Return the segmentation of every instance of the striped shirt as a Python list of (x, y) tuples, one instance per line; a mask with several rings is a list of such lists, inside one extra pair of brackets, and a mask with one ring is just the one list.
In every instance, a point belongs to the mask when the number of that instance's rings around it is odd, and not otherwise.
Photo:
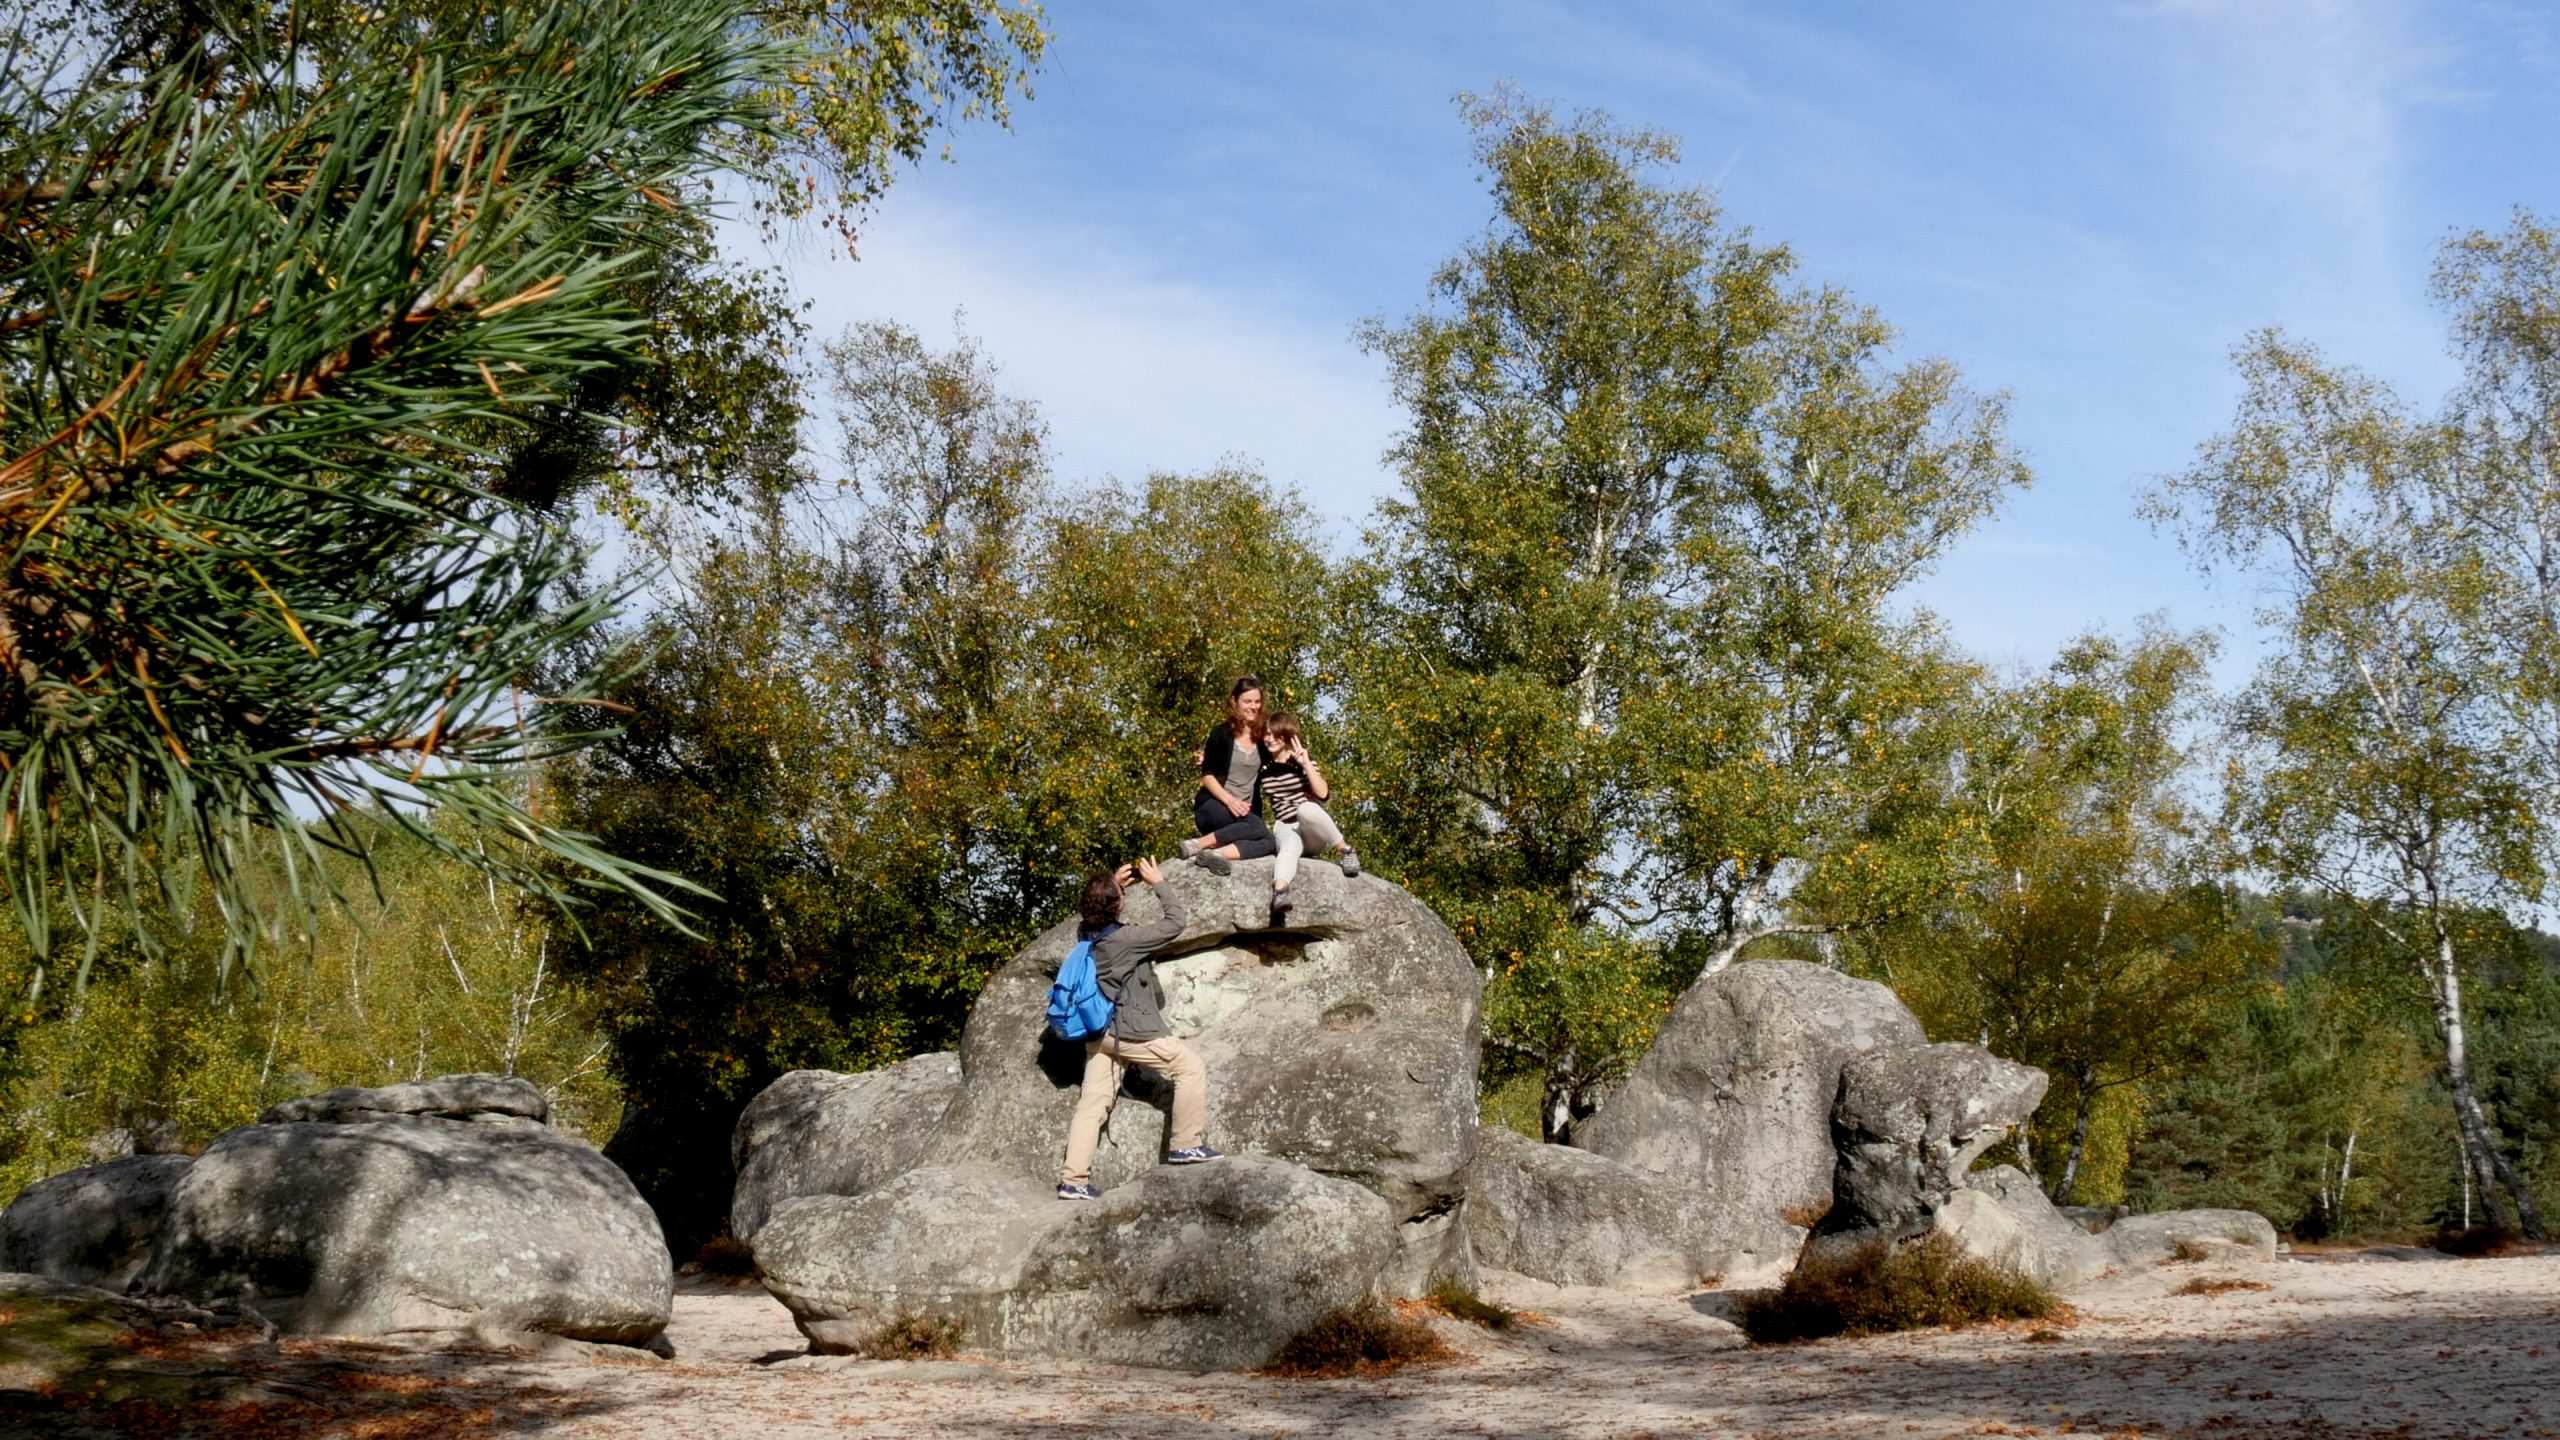
[(1271, 805), (1276, 819), (1284, 823), (1293, 821), (1307, 794), (1307, 780), (1303, 762), (1292, 761), (1285, 764), (1275, 763), (1266, 766), (1261, 773), (1262, 793)]

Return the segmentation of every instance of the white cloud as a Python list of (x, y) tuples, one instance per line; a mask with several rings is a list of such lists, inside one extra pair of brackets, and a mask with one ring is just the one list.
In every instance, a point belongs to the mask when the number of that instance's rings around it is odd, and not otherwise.
[[(903, 191), (860, 240), (860, 261), (805, 239), (777, 256), (814, 304), (812, 319), (821, 337), (862, 320), (896, 320), (943, 344), (963, 326), (1001, 367), (1004, 387), (1035, 402), (1050, 427), (1056, 471), (1068, 482), (1202, 469), (1237, 456), (1255, 462), (1277, 483), (1295, 488), (1347, 538), (1393, 481), (1381, 458), (1398, 424), (1381, 369), (1351, 343), (1348, 319), (1315, 314), (1285, 297), (1221, 293), (1167, 273), (1098, 232), (1046, 221), (1035, 228)], [(731, 250), (763, 245), (747, 225), (730, 226)]]
[(2176, 23), (2173, 68), (2183, 87), (2181, 108), (2192, 140), (2209, 164), (2235, 162), (2260, 182), (2275, 181), (2293, 201), (2315, 205), (2347, 224), (2370, 246), (2379, 250), (2396, 230), (2397, 197), (2405, 164), (2405, 113), (2414, 106), (2444, 102), (2438, 80), (2455, 56), (2412, 23), (2420, 7), (2363, 3), (2359, 0), (2158, 0), (2150, 12)]

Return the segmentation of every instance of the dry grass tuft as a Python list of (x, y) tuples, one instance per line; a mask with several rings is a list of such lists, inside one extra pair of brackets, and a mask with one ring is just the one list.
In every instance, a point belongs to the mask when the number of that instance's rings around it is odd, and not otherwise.
[(2191, 1263), (2203, 1261), (2211, 1256), (2212, 1249), (2202, 1242), (2181, 1236), (2172, 1243), (2167, 1263)]
[(1455, 1281), (1443, 1281), (1431, 1289), (1425, 1299), (1430, 1305), (1451, 1318), (1497, 1331), (1508, 1330), (1521, 1321), (1521, 1313), (1503, 1305), (1485, 1300), (1473, 1289)]
[(1258, 1373), (1285, 1378), (1371, 1377), (1386, 1374), (1414, 1365), (1458, 1359), (1457, 1352), (1440, 1340), (1425, 1321), (1370, 1299), (1365, 1300), (1327, 1315), (1292, 1340)]
[(1951, 1238), (1934, 1234), (1898, 1247), (1879, 1239), (1845, 1251), (1808, 1253), (1779, 1289), (1747, 1296), (1740, 1303), (1737, 1320), (1752, 1341), (1763, 1344), (2005, 1320), (2047, 1319), (2065, 1311), (2052, 1291), (2010, 1270), (1966, 1254)]
[(2212, 1279), (2200, 1276), (2189, 1280), (2174, 1290), (2173, 1294), (2191, 1296), (2213, 1296), (2235, 1291), (2265, 1291), (2273, 1288), (2267, 1282), (2239, 1279)]
[(731, 1282), (745, 1282), (755, 1280), (760, 1274), (752, 1249), (743, 1242), (724, 1232), (704, 1243), (686, 1269), (705, 1276)]
[(2449, 1227), (2434, 1234), (2422, 1243), (2439, 1252), (2460, 1258), (2491, 1258), (2520, 1253), (2526, 1249), (2520, 1235), (2503, 1225), (2491, 1222), (2463, 1228)]
[(873, 1360), (920, 1360), (947, 1359), (956, 1354), (965, 1331), (965, 1323), (956, 1317), (909, 1313), (894, 1317), (860, 1339), (853, 1347), (855, 1354)]

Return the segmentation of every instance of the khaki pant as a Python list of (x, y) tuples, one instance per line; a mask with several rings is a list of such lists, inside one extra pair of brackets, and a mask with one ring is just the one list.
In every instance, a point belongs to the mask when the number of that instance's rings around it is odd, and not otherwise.
[(1174, 1087), (1169, 1150), (1182, 1150), (1203, 1146), (1206, 1132), (1205, 1065), (1182, 1039), (1170, 1036), (1148, 1041), (1123, 1041), (1107, 1035), (1087, 1041), (1087, 1057), (1080, 1098), (1070, 1129), (1061, 1182), (1087, 1184), (1103, 1124), (1115, 1104), (1126, 1066), (1134, 1064), (1165, 1076)]
[(1301, 800), (1294, 819), (1273, 826), (1278, 849), (1274, 872), (1274, 890), (1288, 888), (1293, 882), (1302, 853), (1311, 850), (1320, 855), (1344, 843), (1344, 836), (1325, 810), (1315, 802)]

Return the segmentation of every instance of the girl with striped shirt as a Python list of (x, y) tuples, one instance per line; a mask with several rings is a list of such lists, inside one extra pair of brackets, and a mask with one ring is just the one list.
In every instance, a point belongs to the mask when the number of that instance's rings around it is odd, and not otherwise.
[(1301, 856), (1310, 848), (1321, 854), (1339, 847), (1341, 871), (1349, 878), (1360, 874), (1359, 858), (1321, 802), (1331, 799), (1330, 785), (1306, 749), (1298, 720), (1292, 713), (1272, 716), (1264, 729), (1270, 757), (1261, 771), (1261, 792), (1272, 808), (1274, 837), (1277, 843), (1272, 910), (1278, 916), (1291, 909), (1290, 890)]

